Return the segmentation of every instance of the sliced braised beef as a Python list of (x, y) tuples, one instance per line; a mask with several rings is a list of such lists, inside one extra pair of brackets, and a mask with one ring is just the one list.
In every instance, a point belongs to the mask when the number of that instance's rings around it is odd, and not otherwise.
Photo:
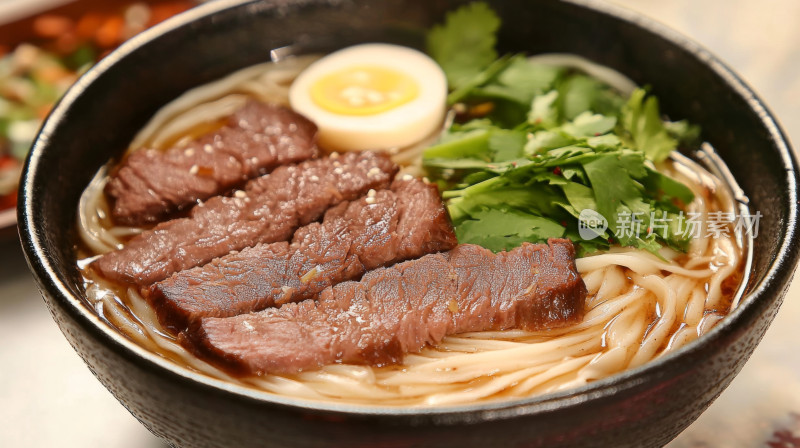
[(367, 193), (371, 189), (386, 189), (399, 168), (385, 154), (372, 152), (354, 152), (335, 157), (310, 160), (297, 165), (280, 166), (270, 174), (249, 181), (244, 190), (237, 191), (230, 197), (217, 196), (193, 208), (188, 217), (164, 222), (130, 240), (122, 249), (106, 254), (93, 263), (94, 268), (111, 280), (145, 286), (164, 279), (173, 273), (205, 264), (213, 259), (257, 244), (288, 240), (297, 228), (320, 219), (329, 208), (344, 201), (353, 200)]
[(309, 300), (233, 317), (200, 319), (181, 335), (184, 344), (202, 356), (221, 362), (244, 373), (294, 373), (338, 362), (381, 365), (400, 362), (405, 353), (417, 352), (428, 344), (435, 345), (448, 335), (476, 331), (516, 328), (534, 330), (561, 327), (578, 322), (583, 316), (586, 288), (575, 267), (573, 245), (568, 240), (554, 239), (548, 245), (527, 243), (510, 251), (496, 254), (475, 245), (462, 245), (449, 252), (431, 255), (368, 272), (359, 282), (344, 282), (324, 290), (317, 301)]
[(296, 231), (291, 245), (285, 242), (259, 245), (214, 260), (203, 266), (179, 272), (151, 287), (149, 298), (163, 323), (174, 329), (182, 329), (197, 318), (209, 316), (231, 316), (289, 302), (295, 302), (314, 297), (328, 286), (347, 280), (358, 279), (368, 270), (431, 253), (452, 249), (457, 243), (453, 229), (436, 187), (410, 177), (394, 180), (390, 190), (370, 191), (367, 196), (356, 201), (342, 203), (326, 212), (323, 223), (313, 223)]
[(122, 162), (119, 169), (111, 175), (105, 191), (112, 204), (112, 216), (118, 224), (135, 226), (159, 222), (171, 213), (227, 191), (254, 177), (265, 174), (280, 165), (300, 162), (317, 156), (316, 137), (317, 128), (311, 121), (285, 107), (251, 101), (231, 116), (223, 127), (183, 146), (161, 151), (146, 149), (134, 152)]

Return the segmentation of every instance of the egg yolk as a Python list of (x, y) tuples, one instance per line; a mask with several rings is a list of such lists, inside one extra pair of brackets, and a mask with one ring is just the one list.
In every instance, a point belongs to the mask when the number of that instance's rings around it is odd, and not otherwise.
[(375, 66), (354, 66), (332, 73), (321, 78), (314, 83), (311, 88), (311, 97), (318, 106), (330, 112), (345, 115), (373, 115), (387, 111), (409, 102), (416, 98), (419, 93), (419, 87), (415, 80), (402, 72), (390, 68)]

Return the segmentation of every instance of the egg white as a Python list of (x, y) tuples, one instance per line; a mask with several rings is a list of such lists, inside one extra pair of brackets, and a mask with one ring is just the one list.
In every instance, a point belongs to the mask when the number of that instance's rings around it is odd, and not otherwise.
[[(289, 96), (292, 109), (316, 123), (319, 129), (319, 143), (324, 149), (340, 151), (353, 150), (375, 150), (407, 147), (427, 137), (441, 127), (446, 111), (447, 83), (444, 72), (430, 57), (414, 49), (395, 45), (374, 43), (349, 47), (326, 56), (306, 68), (291, 85)], [(311, 97), (311, 88), (321, 77), (352, 67), (365, 65), (383, 67), (401, 72), (415, 81), (419, 89), (417, 97), (406, 103), (385, 111), (370, 115), (347, 115), (334, 113), (319, 106)]]

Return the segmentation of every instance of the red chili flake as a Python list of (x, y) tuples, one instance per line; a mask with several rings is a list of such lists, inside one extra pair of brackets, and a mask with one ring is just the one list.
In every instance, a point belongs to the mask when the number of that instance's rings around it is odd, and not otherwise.
[(614, 240), (614, 238), (613, 237), (609, 237), (608, 240), (608, 242), (613, 244)]
[(516, 161), (512, 161), (512, 166), (516, 168), (518, 164), (517, 163)]
[(541, 118), (537, 118), (534, 123), (536, 125), (537, 125), (541, 124), (542, 120)]
[(562, 173), (561, 169), (558, 166), (553, 169), (553, 174), (557, 175), (561, 175)]
[(647, 229), (647, 233), (650, 234), (652, 234), (653, 230), (652, 231), (652, 227), (648, 227)]
[(597, 132), (593, 134), (595, 135), (593, 136), (598, 136), (602, 135), (601, 133)]
[(564, 220), (563, 219), (560, 223), (562, 227), (566, 227), (567, 226), (567, 222)]

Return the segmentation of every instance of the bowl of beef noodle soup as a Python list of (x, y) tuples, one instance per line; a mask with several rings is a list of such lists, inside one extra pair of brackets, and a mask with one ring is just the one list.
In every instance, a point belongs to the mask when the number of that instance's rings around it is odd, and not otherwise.
[(661, 446), (699, 416), (741, 369), (778, 310), (797, 260), (797, 166), (786, 138), (760, 99), (725, 66), (693, 42), (629, 12), (583, 2), (509, 1), (368, 2), (224, 0), (195, 8), (124, 45), (77, 81), (45, 123), (26, 164), (19, 210), (20, 231), (29, 263), (56, 323), (99, 380), (149, 430), (174, 446)]

